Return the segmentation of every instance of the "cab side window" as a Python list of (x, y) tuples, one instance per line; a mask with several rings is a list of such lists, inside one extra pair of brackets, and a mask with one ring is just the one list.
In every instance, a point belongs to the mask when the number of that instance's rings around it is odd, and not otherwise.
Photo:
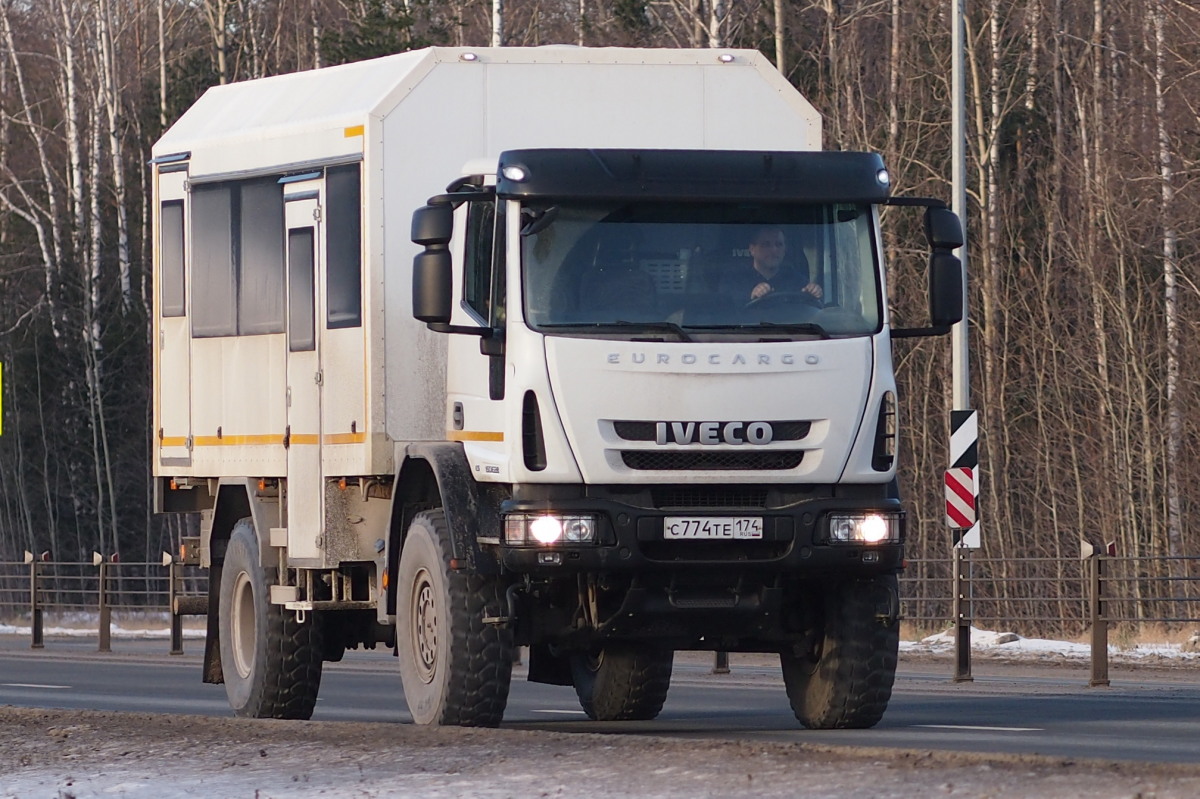
[(496, 213), (494, 202), (474, 202), (469, 204), (467, 219), (464, 261), (463, 290), (463, 300), (483, 324), (493, 323), (492, 271)]

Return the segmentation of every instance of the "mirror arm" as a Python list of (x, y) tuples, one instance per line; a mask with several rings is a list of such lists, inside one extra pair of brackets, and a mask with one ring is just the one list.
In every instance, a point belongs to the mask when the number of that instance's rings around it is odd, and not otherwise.
[(912, 328), (899, 328), (890, 330), (890, 337), (893, 339), (902, 338), (925, 337), (946, 335), (951, 332), (951, 326), (932, 326), (934, 327)]
[(440, 333), (455, 334), (475, 335), (485, 339), (492, 338), (497, 333), (493, 328), (472, 326), (457, 325), (435, 322), (426, 323), (427, 328), (434, 332)]

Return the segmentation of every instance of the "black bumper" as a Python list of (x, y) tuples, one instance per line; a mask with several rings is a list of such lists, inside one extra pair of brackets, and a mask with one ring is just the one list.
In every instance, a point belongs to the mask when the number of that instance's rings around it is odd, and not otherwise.
[[(877, 511), (902, 515), (899, 499), (880, 497), (863, 498), (821, 497), (780, 507), (735, 509), (694, 506), (690, 507), (654, 508), (599, 496), (564, 499), (510, 500), (502, 507), (502, 513), (532, 513), (595, 514), (599, 520), (596, 543), (580, 545), (510, 546), (501, 543), (496, 554), (507, 571), (549, 578), (584, 573), (662, 574), (672, 572), (691, 575), (729, 573), (785, 574), (801, 578), (840, 578), (892, 573), (903, 567), (903, 518), (900, 543), (877, 545), (831, 544), (826, 541), (826, 516), (835, 511)], [(666, 517), (762, 517), (763, 537), (751, 540), (680, 540), (664, 538), (663, 521)]]

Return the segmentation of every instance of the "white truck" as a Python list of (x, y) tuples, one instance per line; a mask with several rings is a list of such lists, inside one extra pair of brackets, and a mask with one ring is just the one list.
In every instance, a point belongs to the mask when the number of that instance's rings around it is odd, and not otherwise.
[[(963, 315), (959, 219), (938, 200), (890, 199), (888, 174), (877, 154), (822, 151), (820, 116), (759, 53), (749, 51), (555, 48), (436, 48), (209, 89), (154, 146), (154, 476), (156, 511), (200, 514), (199, 536), (183, 541), (186, 556), (210, 569), (204, 681), (224, 682), (233, 711), (242, 716), (308, 718), (317, 696), (323, 664), (358, 646), (394, 648), (410, 713), (418, 724), (499, 725), (507, 702), (515, 647), (529, 647), (529, 680), (573, 686), (592, 719), (652, 719), (663, 707), (676, 650), (779, 653), (794, 715), (807, 727), (869, 727), (889, 702), (896, 661), (905, 516), (896, 489), (897, 412), (890, 339), (943, 333)], [(879, 208), (887, 203), (923, 206), (929, 250), (929, 327), (892, 329), (887, 301)]]

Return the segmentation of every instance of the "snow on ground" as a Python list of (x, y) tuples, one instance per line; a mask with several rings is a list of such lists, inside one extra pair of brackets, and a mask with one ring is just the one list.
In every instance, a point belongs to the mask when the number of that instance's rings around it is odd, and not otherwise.
[[(1025, 638), (1010, 632), (990, 631), (972, 627), (970, 637), (972, 652), (1009, 658), (1043, 661), (1055, 659), (1086, 662), (1091, 658), (1091, 644), (1033, 638)], [(1110, 661), (1125, 662), (1176, 660), (1182, 663), (1200, 660), (1200, 652), (1195, 645), (1164, 643), (1138, 643), (1120, 645), (1109, 643), (1108, 654)], [(913, 642), (901, 642), (900, 653), (923, 654), (941, 654), (953, 650), (955, 643), (955, 631), (950, 629)]]

